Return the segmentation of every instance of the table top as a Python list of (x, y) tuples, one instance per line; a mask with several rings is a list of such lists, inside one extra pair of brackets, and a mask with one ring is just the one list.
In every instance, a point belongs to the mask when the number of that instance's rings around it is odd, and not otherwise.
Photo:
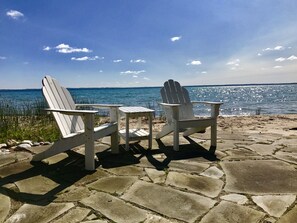
[(150, 113), (155, 111), (153, 110), (148, 108), (142, 107), (138, 107), (130, 106), (128, 107), (120, 107), (119, 110), (124, 113), (130, 113), (128, 114), (139, 113)]

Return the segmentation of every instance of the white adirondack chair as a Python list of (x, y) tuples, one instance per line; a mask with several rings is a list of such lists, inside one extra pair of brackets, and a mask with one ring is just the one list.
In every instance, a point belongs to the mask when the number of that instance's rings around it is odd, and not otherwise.
[[(48, 111), (52, 112), (60, 130), (62, 137), (52, 145), (49, 149), (34, 156), (32, 161), (39, 161), (57, 154), (71, 149), (80, 145), (85, 144), (85, 169), (90, 170), (95, 170), (95, 162), (94, 158), (95, 154), (94, 149), (94, 140), (110, 135), (111, 135), (111, 149), (113, 153), (119, 153), (118, 142), (118, 126), (117, 122), (118, 118), (118, 108), (120, 105), (89, 104), (88, 105), (84, 104), (76, 105), (67, 89), (59, 85), (57, 81), (49, 76), (45, 76), (42, 81), (43, 86), (42, 89), (43, 94), (49, 106)], [(98, 112), (94, 110), (76, 110), (80, 106), (90, 106), (96, 108), (110, 108), (110, 118), (111, 122), (94, 128), (94, 115)]]
[[(160, 132), (156, 135), (156, 139), (159, 139), (173, 132), (173, 147), (175, 151), (179, 151), (179, 132), (184, 132), (183, 135), (188, 136), (194, 133), (203, 132), (207, 127), (211, 126), (211, 145), (212, 149), (215, 149), (217, 144), (217, 118), (219, 114), (219, 109), (222, 102), (210, 102), (190, 101), (189, 92), (183, 87), (181, 87), (179, 83), (173, 80), (168, 80), (161, 89), (161, 95), (163, 103), (160, 103), (164, 110), (167, 122)], [(195, 117), (193, 110), (193, 105), (196, 103), (201, 103), (205, 104), (210, 105), (211, 109), (211, 117)]]

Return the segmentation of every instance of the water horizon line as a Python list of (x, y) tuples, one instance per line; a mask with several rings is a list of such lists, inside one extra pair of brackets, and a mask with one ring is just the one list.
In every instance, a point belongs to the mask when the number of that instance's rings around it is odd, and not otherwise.
[[(258, 86), (265, 85), (263, 86), (276, 85), (293, 85), (297, 84), (297, 82), (285, 82), (281, 83), (257, 83), (237, 84), (216, 84), (196, 85), (181, 85), (184, 87), (228, 87), (249, 86)], [(141, 86), (139, 87), (68, 87), (66, 88), (72, 90), (87, 89), (133, 89), (152, 88), (160, 88), (164, 86)], [(0, 89), (0, 91), (25, 91), (30, 90), (35, 91), (39, 91), (41, 90), (41, 86), (40, 88), (26, 88), (4, 89)]]

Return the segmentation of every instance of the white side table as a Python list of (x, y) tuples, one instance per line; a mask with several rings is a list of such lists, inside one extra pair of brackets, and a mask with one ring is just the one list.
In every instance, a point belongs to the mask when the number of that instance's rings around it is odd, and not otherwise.
[[(138, 140), (148, 139), (148, 146), (150, 150), (152, 147), (152, 119), (154, 110), (143, 107), (120, 107), (119, 110), (122, 115), (125, 115), (126, 122), (125, 129), (123, 129), (119, 131), (119, 135), (126, 141), (125, 149), (129, 151), (129, 141)], [(149, 132), (145, 131), (146, 130), (141, 129), (141, 117), (147, 117), (149, 121), (148, 125), (149, 129)], [(135, 129), (129, 129), (129, 119), (131, 118), (138, 118), (137, 128)]]

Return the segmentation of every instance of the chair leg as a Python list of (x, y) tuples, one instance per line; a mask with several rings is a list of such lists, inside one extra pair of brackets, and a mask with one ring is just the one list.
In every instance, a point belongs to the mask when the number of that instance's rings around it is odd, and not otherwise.
[(114, 154), (118, 154), (119, 152), (119, 137), (117, 132), (115, 132), (111, 134), (111, 152)]
[(85, 139), (86, 137), (85, 146), (85, 169), (88, 170), (94, 170), (95, 168), (95, 162), (94, 158), (95, 154), (94, 143), (94, 116), (92, 115), (86, 115), (84, 120), (85, 128)]
[(174, 121), (174, 125), (173, 140), (173, 148), (175, 151), (179, 151), (179, 125), (178, 121)]
[(217, 145), (217, 125), (216, 123), (212, 125), (211, 128), (211, 145), (212, 147), (216, 147)]

